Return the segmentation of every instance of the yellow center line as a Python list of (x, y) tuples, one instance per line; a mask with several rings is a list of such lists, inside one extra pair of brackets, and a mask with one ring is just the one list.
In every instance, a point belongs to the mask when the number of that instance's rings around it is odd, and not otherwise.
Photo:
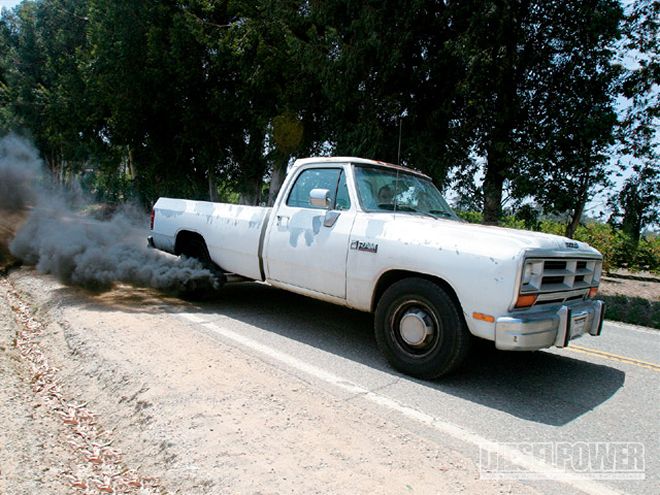
[(566, 349), (581, 353), (592, 355), (615, 361), (621, 362), (652, 370), (655, 371), (660, 372), (660, 365), (611, 353), (604, 351), (573, 345), (569, 345)]

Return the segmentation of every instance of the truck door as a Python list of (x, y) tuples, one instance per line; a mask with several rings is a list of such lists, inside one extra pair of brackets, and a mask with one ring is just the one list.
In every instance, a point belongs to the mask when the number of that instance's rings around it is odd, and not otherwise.
[[(265, 260), (267, 268), (267, 279), (340, 298), (346, 298), (346, 269), (350, 235), (356, 212), (348, 190), (345, 170), (341, 167), (306, 168), (299, 172), (287, 194), (273, 213), (266, 246)], [(330, 210), (310, 205), (310, 192), (314, 189), (325, 189), (330, 191)]]

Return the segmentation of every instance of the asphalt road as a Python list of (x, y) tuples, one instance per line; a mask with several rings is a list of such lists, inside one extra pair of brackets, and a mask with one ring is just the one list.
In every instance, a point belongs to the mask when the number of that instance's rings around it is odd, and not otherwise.
[[(352, 401), (416, 434), (465, 453), (484, 469), (484, 476), (529, 477), (528, 483), (546, 493), (624, 493), (657, 495), (660, 491), (660, 331), (606, 322), (601, 338), (587, 337), (574, 341), (568, 349), (525, 353), (509, 353), (478, 347), (462, 372), (433, 382), (415, 380), (392, 370), (377, 350), (372, 332), (373, 322), (370, 316), (253, 283), (228, 286), (219, 301), (195, 305), (195, 310), (172, 308), (173, 316), (185, 320), (193, 331), (206, 332), (298, 377), (341, 400)], [(557, 469), (553, 462), (565, 467)]]

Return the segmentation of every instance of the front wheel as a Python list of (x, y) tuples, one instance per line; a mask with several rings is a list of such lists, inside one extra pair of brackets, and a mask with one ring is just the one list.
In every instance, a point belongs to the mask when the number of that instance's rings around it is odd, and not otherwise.
[(408, 278), (395, 283), (386, 290), (378, 303), (375, 314), (375, 335), (378, 346), (392, 366), (405, 374), (424, 379), (433, 379), (455, 370), (464, 360), (469, 350), (471, 338), (458, 306), (442, 287), (428, 280), (420, 278)]

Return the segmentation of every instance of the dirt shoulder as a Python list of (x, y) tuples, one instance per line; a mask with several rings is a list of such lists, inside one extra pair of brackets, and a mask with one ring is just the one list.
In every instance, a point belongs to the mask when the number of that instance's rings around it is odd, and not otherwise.
[(64, 472), (72, 462), (71, 455), (66, 446), (60, 425), (51, 415), (42, 413), (43, 404), (33, 390), (33, 374), (17, 348), (17, 338), (19, 327), (6, 298), (6, 291), (0, 285), (0, 370), (0, 493), (7, 495), (33, 493), (51, 493), (55, 495), (68, 492), (61, 482)]
[(660, 281), (627, 279), (618, 277), (604, 276), (601, 282), (599, 293), (608, 296), (624, 296), (634, 298), (639, 298), (656, 302), (660, 301)]
[[(149, 291), (126, 288), (95, 296), (64, 287), (25, 268), (0, 281), (0, 298), (4, 309), (0, 314), (0, 369), (3, 385), (0, 391), (0, 493), (110, 493), (148, 493), (214, 494), (227, 493), (472, 493), (477, 494), (531, 493), (531, 488), (516, 484), (479, 480), (476, 465), (462, 455), (412, 434), (386, 419), (330, 395), (284, 371), (196, 331), (165, 311), (183, 302), (164, 299)], [(33, 389), (34, 371), (12, 342), (21, 325), (15, 323), (16, 313), (4, 303), (13, 297), (22, 301), (42, 328), (35, 340), (53, 367), (61, 393), (71, 403), (85, 406), (78, 427), (85, 426), (85, 414), (93, 419), (92, 434), (107, 436), (96, 440), (96, 445), (111, 445), (97, 451), (97, 471), (89, 471), (89, 452), (66, 442), (75, 426), (65, 423), (64, 416), (45, 407), (32, 407), (41, 398)], [(34, 458), (39, 451), (38, 461), (24, 463), (18, 460)], [(86, 489), (74, 487), (76, 482), (85, 484)]]

